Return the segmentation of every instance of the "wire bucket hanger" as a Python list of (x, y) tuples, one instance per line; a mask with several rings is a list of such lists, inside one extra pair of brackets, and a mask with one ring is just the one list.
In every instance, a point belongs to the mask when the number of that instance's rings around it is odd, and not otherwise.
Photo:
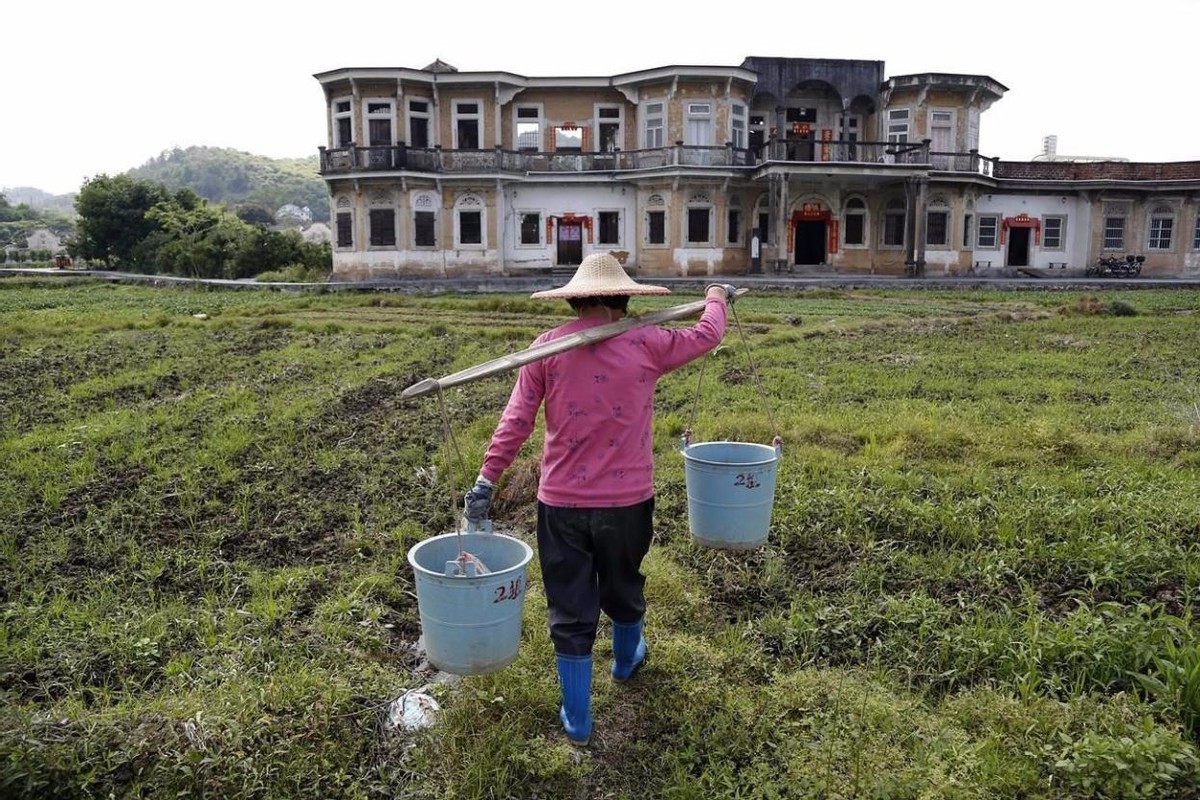
[[(453, 434), (448, 408), (440, 386), (437, 391), (442, 418), (446, 461), (446, 471), (452, 502), (452, 515), (459, 553), (456, 558), (446, 562), (445, 574), (449, 577), (476, 577), (490, 572), (487, 566), (476, 556), (466, 551), (463, 542), (463, 515), (459, 513), (453, 475), (455, 462), (461, 470), (465, 470), (465, 464)], [(492, 530), (490, 521), (485, 521), (485, 525), (478, 530), (472, 522), (467, 521), (467, 532), (481, 532), (490, 533)]]
[[(760, 377), (744, 330), (737, 313), (736, 305), (730, 304), (730, 309), (750, 367), (752, 376), (766, 412), (771, 430), (775, 431), (771, 444), (779, 452), (782, 447), (782, 441), (770, 402)], [(693, 444), (693, 432), (702, 390), (705, 368), (714, 348), (706, 353), (701, 363), (691, 414), (688, 424), (680, 438), (682, 449)]]

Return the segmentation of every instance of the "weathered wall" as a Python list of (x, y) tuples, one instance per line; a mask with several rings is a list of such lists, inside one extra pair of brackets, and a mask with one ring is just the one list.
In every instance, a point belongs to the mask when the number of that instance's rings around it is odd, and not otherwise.
[[(568, 213), (589, 216), (592, 220), (592, 243), (587, 242), (586, 230), (583, 245), (583, 257), (595, 252), (624, 251), (628, 253), (627, 265), (636, 265), (638, 254), (636, 189), (614, 184), (585, 186), (524, 184), (511, 186), (505, 193), (503, 216), (506, 272), (536, 269), (549, 269), (557, 264), (557, 239), (548, 242), (546, 232), (548, 218)], [(599, 240), (599, 216), (600, 211), (620, 213), (620, 241), (615, 244), (601, 244)], [(528, 212), (540, 214), (539, 245), (520, 245), (520, 229), (521, 215)]]

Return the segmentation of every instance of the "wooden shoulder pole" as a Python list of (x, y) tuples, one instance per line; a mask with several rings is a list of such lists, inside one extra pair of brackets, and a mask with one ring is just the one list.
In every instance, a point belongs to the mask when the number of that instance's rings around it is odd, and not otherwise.
[[(689, 317), (702, 312), (707, 301), (701, 300), (633, 317), (628, 317), (612, 323), (584, 330), (473, 366), (438, 379), (426, 378), (404, 389), (401, 398), (418, 397), (435, 391), (470, 382), (512, 370), (547, 357), (586, 345), (596, 343), (636, 328)], [(736, 290), (735, 297), (739, 297), (750, 291), (744, 288)]]

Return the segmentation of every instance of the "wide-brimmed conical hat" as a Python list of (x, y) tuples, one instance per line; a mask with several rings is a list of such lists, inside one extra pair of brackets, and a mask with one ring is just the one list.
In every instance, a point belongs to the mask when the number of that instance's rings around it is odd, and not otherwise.
[(609, 253), (593, 253), (584, 259), (568, 283), (561, 287), (532, 293), (531, 298), (555, 298), (564, 299), (606, 296), (661, 295), (670, 293), (668, 287), (640, 284), (629, 277), (617, 259)]

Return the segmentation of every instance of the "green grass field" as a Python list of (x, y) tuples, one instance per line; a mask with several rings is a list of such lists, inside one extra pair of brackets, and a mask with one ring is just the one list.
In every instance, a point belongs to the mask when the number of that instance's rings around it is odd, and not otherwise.
[[(651, 663), (626, 687), (607, 681), (608, 631), (597, 641), (596, 733), (589, 749), (570, 747), (557, 724), (558, 690), (535, 559), (518, 661), (501, 671), (433, 687), (444, 709), (432, 729), (396, 732), (384, 723), (390, 700), (431, 680), (414, 645), (420, 633), (408, 548), (453, 526), (454, 501), (469, 487), (513, 376), (478, 381), (436, 396), (401, 401), (401, 389), (525, 346), (538, 332), (566, 319), (567, 307), (513, 296), (418, 297), (362, 292), (288, 294), (4, 279), (0, 285), (0, 796), (27, 798), (728, 798), (1187, 798), (1200, 796), (1200, 548), (1200, 292), (1132, 290), (1119, 293), (812, 290), (749, 295), (736, 306), (739, 323), (706, 364), (694, 426), (699, 439), (785, 440), (768, 545), (746, 554), (701, 548), (689, 540), (682, 460), (674, 442), (692, 417), (699, 363), (663, 378), (657, 399), (658, 539), (647, 561)], [(506, 530), (532, 543), (538, 443), (531, 440), (507, 476), (494, 510)], [(693, 296), (634, 300), (638, 311), (691, 300)]]

